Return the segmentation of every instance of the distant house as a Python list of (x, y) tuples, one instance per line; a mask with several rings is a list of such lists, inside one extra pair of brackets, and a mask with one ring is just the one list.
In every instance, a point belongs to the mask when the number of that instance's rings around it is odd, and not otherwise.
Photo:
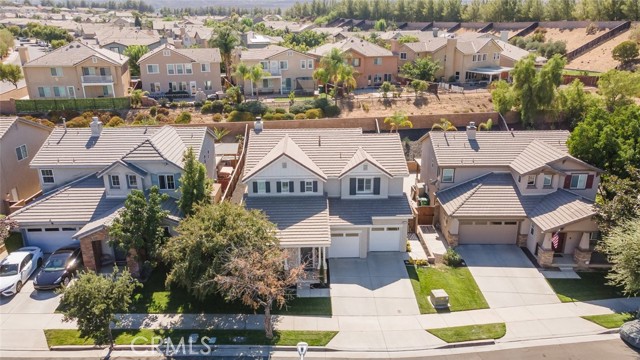
[(357, 73), (357, 88), (364, 88), (372, 86), (378, 86), (385, 81), (395, 82), (397, 80), (398, 68), (398, 58), (389, 50), (365, 40), (355, 37), (351, 37), (340, 41), (323, 45), (308, 52), (311, 55), (315, 57), (318, 64), (322, 57), (330, 53), (331, 49), (338, 48)]
[(0, 205), (0, 214), (7, 215), (10, 211), (10, 207), (22, 207), (26, 201), (39, 193), (41, 189), (37, 170), (29, 168), (29, 162), (38, 151), (51, 132), (52, 128), (22, 118), (12, 117), (0, 117), (0, 192), (3, 201)]
[[(599, 236), (598, 227), (593, 218), (596, 212), (594, 201), (602, 171), (568, 154), (566, 142), (570, 132), (564, 131), (477, 131), (472, 123), (465, 133), (432, 131), (421, 138), (422, 160), (420, 177), (430, 202), (435, 205), (436, 219), (448, 244), (454, 246), (461, 244), (514, 244), (528, 249), (542, 266), (587, 266), (594, 263), (591, 258)], [(552, 240), (557, 234), (557, 242)]]
[(264, 48), (254, 49), (246, 49), (236, 53), (236, 64), (241, 62), (250, 67), (255, 65), (259, 65), (271, 75), (263, 77), (262, 81), (257, 84), (257, 89), (252, 88), (255, 87), (250, 80), (243, 80), (239, 79), (240, 83), (244, 83), (244, 90), (245, 94), (252, 94), (257, 90), (261, 93), (268, 93), (287, 94), (291, 91), (295, 91), (299, 93), (313, 93), (314, 89), (314, 85), (313, 74), (315, 66), (314, 57), (285, 47), (275, 45), (271, 45)]
[[(72, 42), (38, 58), (26, 62), (23, 66), (24, 75), (30, 99), (73, 98), (123, 97), (127, 94), (130, 83), (130, 74), (128, 64), (128, 57), (106, 49), (92, 48), (80, 42)], [(28, 52), (22, 51), (20, 55), (28, 57)]]
[(242, 34), (241, 38), (241, 42), (243, 46), (250, 49), (259, 48), (263, 48), (272, 45), (276, 45), (284, 41), (283, 37), (275, 36), (270, 36), (256, 33), (252, 31), (247, 32)]
[(221, 65), (221, 56), (218, 48), (208, 49), (193, 48), (185, 49), (177, 49), (169, 45), (165, 45), (146, 54), (139, 59), (141, 78), (143, 89), (152, 94), (163, 94), (177, 92), (185, 92), (190, 96), (194, 96), (198, 90), (202, 90), (208, 95), (222, 90)]
[(161, 205), (169, 214), (165, 221), (166, 231), (170, 233), (181, 217), (177, 202), (181, 195), (179, 191), (180, 178), (184, 170), (183, 153), (191, 146), (195, 156), (207, 168), (207, 178), (216, 179), (214, 135), (205, 127), (149, 127), (104, 128), (95, 117), (89, 128), (77, 129), (56, 128), (40, 150), (31, 161), (30, 165), (39, 175), (44, 195), (32, 203), (11, 215), (18, 223), (26, 245), (38, 246), (48, 253), (74, 242), (80, 242), (85, 266), (91, 270), (99, 270), (101, 265), (125, 260), (126, 254), (109, 244), (108, 228), (124, 206), (127, 195), (134, 189), (146, 191), (152, 186), (156, 186), (170, 197)]
[(153, 31), (140, 30), (135, 28), (125, 28), (121, 29), (117, 28), (105, 28), (98, 32), (95, 37), (100, 47), (105, 48), (117, 53), (123, 54), (127, 47), (134, 45), (146, 46), (152, 50), (162, 45), (163, 41), (160, 35)]

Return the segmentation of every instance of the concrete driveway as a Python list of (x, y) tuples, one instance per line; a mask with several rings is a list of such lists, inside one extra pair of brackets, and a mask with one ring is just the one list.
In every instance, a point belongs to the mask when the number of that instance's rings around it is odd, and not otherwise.
[[(20, 293), (11, 297), (0, 297), (0, 350), (41, 349), (48, 349), (42, 329), (51, 328), (51, 324), (55, 324), (54, 328), (62, 328), (58, 325), (62, 315), (54, 313), (59, 304), (60, 296), (52, 291), (36, 291), (33, 286), (33, 274), (30, 281), (25, 284)], [(73, 324), (66, 323), (69, 327), (73, 329)]]
[(533, 265), (520, 248), (514, 245), (461, 245), (455, 249), (461, 254), (484, 296), (491, 308), (503, 308), (521, 306), (545, 304), (555, 304), (560, 302), (555, 293), (540, 272)]

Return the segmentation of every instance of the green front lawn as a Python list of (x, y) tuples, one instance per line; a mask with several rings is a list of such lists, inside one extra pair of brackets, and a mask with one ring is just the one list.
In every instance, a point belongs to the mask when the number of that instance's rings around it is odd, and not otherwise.
[(432, 289), (444, 289), (449, 296), (450, 308), (451, 311), (459, 311), (490, 308), (467, 267), (461, 267), (455, 268), (443, 266), (425, 268), (421, 267), (407, 266), (407, 269), (421, 313), (423, 314), (432, 313), (436, 313), (428, 298)]
[[(225, 345), (235, 344), (256, 345), (271, 345), (292, 346), (301, 341), (307, 342), (311, 346), (324, 346), (338, 333), (334, 331), (275, 331), (273, 339), (269, 340), (264, 335), (264, 331), (258, 330), (213, 330), (191, 329), (172, 330), (156, 329), (118, 329), (113, 331), (114, 340), (117, 345), (151, 345), (159, 343), (159, 338), (171, 337), (173, 343), (177, 344), (183, 337), (186, 344), (189, 335), (195, 333), (201, 336), (216, 337), (216, 344)], [(79, 331), (75, 330), (44, 330), (48, 346), (75, 345), (93, 345), (93, 339), (80, 337)], [(234, 337), (246, 337), (246, 342), (233, 342)], [(197, 344), (201, 344), (199, 339)]]
[[(219, 314), (254, 313), (251, 309), (238, 302), (228, 302), (220, 295), (210, 296), (203, 300), (199, 300), (181, 288), (174, 287), (168, 290), (165, 287), (166, 273), (159, 267), (153, 273), (149, 279), (138, 292), (135, 296), (132, 309), (132, 313), (202, 313)], [(287, 303), (287, 307), (282, 309), (273, 309), (273, 314), (302, 315), (331, 315), (331, 303), (330, 298), (298, 298), (293, 296)]]
[(581, 317), (588, 320), (608, 329), (617, 328), (621, 327), (624, 323), (635, 319), (634, 314), (628, 313), (616, 313), (612, 314), (599, 315), (585, 316)]
[(491, 339), (498, 339), (503, 337), (506, 333), (506, 327), (505, 323), (494, 323), (492, 324), (474, 325), (454, 327), (433, 329), (427, 330), (430, 333), (448, 343), (452, 343), (469, 341)]
[(562, 302), (568, 302), (598, 300), (623, 297), (621, 290), (611, 285), (607, 285), (606, 272), (577, 272), (582, 279), (546, 279)]

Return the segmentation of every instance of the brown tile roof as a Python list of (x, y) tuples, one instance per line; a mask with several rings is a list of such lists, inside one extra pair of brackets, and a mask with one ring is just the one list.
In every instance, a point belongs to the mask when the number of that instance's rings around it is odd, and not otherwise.
[(242, 50), (240, 54), (240, 60), (264, 60), (281, 53), (292, 49), (276, 45), (270, 45), (263, 48), (259, 48)]
[(218, 48), (200, 48), (178, 49), (174, 48), (172, 45), (166, 44), (163, 46), (161, 46), (149, 52), (144, 55), (138, 60), (138, 64), (142, 64), (146, 60), (152, 56), (167, 49), (171, 51), (186, 57), (194, 62), (199, 63), (219, 63), (222, 61), (220, 52)]
[(355, 51), (367, 57), (372, 57), (393, 56), (393, 53), (389, 50), (365, 40), (354, 37), (350, 37), (343, 40), (333, 43), (322, 45), (308, 52), (310, 54), (317, 56), (323, 56), (331, 51), (331, 49), (336, 48), (342, 52), (351, 51)]
[(106, 49), (94, 48), (88, 46), (80, 42), (74, 42), (61, 47), (47, 54), (37, 58), (25, 64), (23, 67), (73, 66), (93, 56), (114, 64), (115, 65), (122, 65), (128, 62), (128, 57)]

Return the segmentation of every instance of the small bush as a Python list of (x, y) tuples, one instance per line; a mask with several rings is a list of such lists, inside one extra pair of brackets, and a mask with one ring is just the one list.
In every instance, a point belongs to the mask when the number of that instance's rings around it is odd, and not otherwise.
[(180, 124), (189, 124), (191, 121), (191, 115), (189, 112), (183, 111), (176, 117), (175, 122), (175, 123)]
[(173, 123), (173, 120), (169, 117), (165, 115), (161, 114), (158, 114), (155, 118), (156, 122), (161, 123)]
[(85, 111), (85, 112), (81, 114), (81, 116), (87, 119), (90, 119), (96, 114), (92, 111)]
[(429, 266), (429, 264), (428, 260), (424, 259), (416, 259), (410, 258), (408, 261), (409, 264), (414, 265), (420, 267), (425, 267)]
[(214, 113), (216, 114), (213, 114), (212, 119), (214, 122), (220, 122), (224, 119), (222, 114), (218, 113)]
[(163, 107), (167, 107), (169, 104), (169, 99), (165, 98), (162, 98), (158, 99), (158, 104)]
[(156, 119), (155, 119), (148, 114), (144, 113), (138, 113), (134, 119), (133, 123), (131, 124), (136, 125), (155, 125), (156, 123)]
[(290, 106), (289, 111), (289, 112), (294, 114), (298, 114), (306, 112), (306, 110), (304, 104), (297, 104)]
[(221, 100), (215, 100), (211, 102), (212, 109), (211, 107), (211, 112), (216, 113), (222, 113), (224, 109), (225, 105), (225, 103)]
[(362, 110), (366, 113), (368, 113), (370, 109), (369, 105), (365, 103), (362, 103), (361, 108), (362, 106)]
[(231, 114), (230, 113), (235, 110), (234, 109), (232, 105), (228, 104), (224, 104), (223, 107), (223, 113), (227, 114)]
[(304, 113), (300, 113), (296, 114), (294, 119), (297, 120), (301, 120), (306, 119), (306, 114)]
[(141, 122), (149, 118), (150, 116), (148, 114), (141, 112), (134, 117), (134, 122)]
[(164, 108), (161, 108), (157, 109), (157, 114), (161, 114), (162, 115), (167, 116), (171, 113), (170, 112), (168, 109)]
[(202, 114), (205, 114), (212, 113), (213, 106), (211, 102), (210, 101), (206, 101), (208, 102), (205, 102), (203, 106), (202, 106), (200, 110)]
[(443, 256), (443, 260), (445, 264), (449, 266), (456, 267), (460, 266), (462, 263), (462, 258), (454, 249), (450, 248), (449, 248)]
[(286, 112), (287, 111), (283, 108), (275, 108), (275, 113), (280, 114), (285, 114)]
[(158, 108), (156, 106), (152, 106), (149, 110), (150, 115), (155, 117), (156, 116), (158, 112)]
[(411, 252), (412, 248), (411, 249), (411, 244), (409, 240), (407, 240), (406, 243), (406, 252)]
[(305, 112), (305, 115), (307, 119), (319, 119), (323, 117), (324, 117), (324, 115), (322, 109), (310, 109)]
[(171, 102), (169, 105), (169, 107), (174, 109), (178, 107), (178, 103), (174, 102)]
[(178, 107), (181, 108), (185, 108), (189, 107), (189, 103), (185, 101), (181, 101), (178, 103)]
[(323, 109), (324, 115), (326, 117), (336, 117), (340, 115), (341, 111), (341, 109), (336, 105), (330, 105)]
[(596, 34), (598, 30), (598, 26), (594, 23), (591, 23), (587, 26), (586, 30), (586, 34), (589, 35), (594, 35)]
[(79, 116), (72, 119), (65, 124), (69, 128), (80, 128), (89, 127), (91, 121), (90, 118), (86, 118), (82, 116)]
[(253, 114), (249, 112), (237, 111), (233, 111), (228, 115), (227, 119), (229, 122), (250, 121), (254, 121), (255, 119), (254, 115)]
[(267, 113), (268, 107), (261, 102), (257, 101), (249, 101), (237, 105), (235, 110), (242, 112), (247, 112), (251, 113), (255, 116), (261, 116)]
[(106, 126), (109, 127), (116, 127), (121, 126), (125, 124), (124, 120), (118, 116), (113, 116), (109, 121)]

